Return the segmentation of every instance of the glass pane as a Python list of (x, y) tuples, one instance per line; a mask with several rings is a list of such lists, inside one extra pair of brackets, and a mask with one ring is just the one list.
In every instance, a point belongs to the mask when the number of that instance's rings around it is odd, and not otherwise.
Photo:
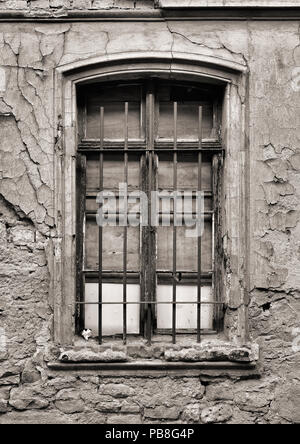
[[(103, 184), (105, 190), (118, 190), (120, 183), (123, 183), (125, 179), (124, 162), (124, 156), (117, 154), (104, 154), (103, 175), (104, 173)], [(93, 155), (87, 159), (87, 190), (95, 190), (99, 189), (99, 155), (95, 156)], [(137, 155), (129, 154), (128, 175), (128, 190), (135, 190), (139, 189), (140, 177), (140, 161)]]
[[(176, 193), (177, 211), (177, 218), (182, 224), (186, 223), (189, 224), (192, 215), (195, 219), (198, 206), (197, 192), (182, 191)], [(158, 198), (157, 207), (159, 210), (160, 216), (165, 215), (165, 220), (173, 221), (174, 205), (174, 193), (171, 191), (159, 191), (157, 195)], [(212, 211), (212, 197), (209, 195), (204, 195), (204, 211), (207, 212)], [(161, 225), (166, 225), (165, 223), (161, 223)]]
[(142, 90), (140, 85), (117, 86), (117, 85), (113, 87), (95, 87), (93, 91), (87, 95), (87, 114), (86, 118), (87, 132), (86, 137), (90, 139), (100, 139), (100, 108), (104, 106), (104, 138), (108, 140), (124, 140), (125, 128), (125, 102), (129, 102), (128, 129), (129, 139), (138, 139), (142, 138), (141, 129), (142, 124), (141, 120), (142, 94)]
[[(198, 190), (198, 166), (196, 158), (191, 158), (188, 162), (188, 159), (183, 160), (182, 158), (179, 158), (177, 169), (177, 173), (178, 189), (187, 189)], [(203, 158), (201, 174), (202, 176), (201, 183), (202, 181), (202, 187), (201, 187), (203, 191), (212, 191), (212, 170), (211, 163)]]
[[(178, 304), (177, 309), (177, 320), (176, 324), (177, 329), (197, 329), (197, 305), (193, 304), (189, 305), (185, 304)], [(157, 329), (172, 329), (172, 305), (158, 304), (157, 309)], [(177, 301), (180, 302), (187, 301), (185, 302), (197, 301), (197, 286), (177, 286)], [(209, 305), (202, 305), (201, 314), (201, 329), (213, 329), (213, 304)], [(157, 288), (157, 302), (172, 302), (173, 298), (172, 285), (159, 285)], [(202, 301), (211, 302), (213, 301), (213, 294), (211, 286), (203, 286), (201, 292)]]
[[(112, 270), (123, 270), (123, 249), (124, 227), (105, 227), (103, 230), (103, 269)], [(127, 264), (128, 270), (134, 271), (135, 270), (139, 270), (139, 248), (140, 236), (139, 227), (135, 228), (129, 227), (128, 230), (127, 255)]]
[(218, 123), (214, 121), (214, 110), (213, 104), (217, 103), (216, 99), (220, 92), (217, 87), (212, 88), (204, 85), (201, 86), (173, 84), (174, 85), (164, 84), (158, 88), (158, 103), (159, 101), (158, 119), (159, 123), (158, 134), (159, 139), (174, 139), (173, 128), (174, 130), (174, 102), (178, 103), (178, 140), (198, 140), (199, 128), (199, 107), (202, 106), (203, 110), (203, 139), (216, 138), (216, 128), (212, 128)]
[[(177, 173), (177, 188), (180, 190), (184, 190), (188, 189), (193, 190), (198, 190), (198, 165), (197, 154), (192, 154), (187, 152), (183, 154), (178, 154)], [(173, 154), (159, 154), (158, 171), (158, 187), (160, 190), (169, 189), (173, 189), (173, 182), (174, 178), (173, 173)], [(211, 162), (208, 158), (203, 156), (202, 167), (202, 191), (212, 191), (212, 171)]]
[[(203, 139), (208, 139), (212, 138), (213, 126), (213, 108), (212, 104), (206, 103), (195, 103), (192, 102), (188, 103), (178, 103), (178, 140), (191, 140), (195, 141), (199, 139), (199, 106), (203, 105)], [(174, 139), (174, 107), (173, 103), (167, 103), (161, 102), (159, 105), (159, 138), (164, 139)]]
[[(123, 333), (123, 307), (121, 303), (120, 305), (103, 305), (103, 336), (110, 336)], [(127, 330), (128, 334), (139, 334), (140, 322), (140, 307), (138, 304), (134, 305), (127, 305)], [(103, 302), (123, 302), (123, 286), (120, 284), (103, 284)], [(91, 329), (95, 338), (98, 334), (98, 305), (85, 305), (85, 328)], [(98, 283), (87, 283), (85, 286), (85, 298), (86, 302), (98, 302)], [(140, 285), (131, 285), (127, 285), (127, 298), (128, 302), (140, 302)]]
[[(124, 163), (124, 159), (117, 160), (115, 156), (105, 156), (104, 169), (104, 189), (112, 189), (119, 188), (120, 183), (124, 183), (125, 178)], [(139, 159), (129, 156), (128, 177), (128, 189), (136, 190), (139, 189), (140, 177), (140, 164)]]
[(86, 219), (85, 242), (85, 268), (91, 270), (97, 270), (99, 265), (98, 256), (98, 249), (99, 229), (98, 224), (97, 226), (95, 217), (90, 217)]
[[(197, 247), (198, 245), (197, 238), (193, 237), (187, 237), (187, 232), (193, 229), (192, 228), (182, 227), (177, 227), (177, 270), (184, 271), (197, 272), (197, 262), (198, 252)], [(159, 270), (171, 271), (173, 262), (173, 227), (158, 227), (158, 258), (157, 265)], [(202, 271), (211, 271), (212, 267), (212, 226), (211, 221), (206, 221), (204, 233), (201, 239), (202, 241)]]
[[(114, 271), (123, 271), (123, 250), (124, 228), (107, 226), (103, 228), (103, 270)], [(90, 270), (97, 270), (99, 265), (98, 256), (98, 250), (99, 228), (94, 217), (88, 217), (86, 223), (85, 253), (86, 263), (86, 268)], [(139, 271), (140, 232), (140, 228), (128, 227), (127, 258), (128, 271)]]

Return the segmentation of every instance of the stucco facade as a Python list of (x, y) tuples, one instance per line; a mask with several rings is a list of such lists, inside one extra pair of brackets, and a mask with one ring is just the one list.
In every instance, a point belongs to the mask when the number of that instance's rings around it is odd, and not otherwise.
[[(300, 7), (299, 1), (210, 2), (141, 1), (35, 0), (30, 1), (0, 1), (0, 365), (0, 423), (19, 422), (114, 423), (300, 423), (299, 357), (300, 231)], [(188, 70), (203, 75), (228, 78), (231, 84), (227, 123), (231, 137), (227, 141), (229, 157), (225, 179), (226, 211), (232, 215), (223, 239), (228, 255), (226, 289), (228, 308), (228, 331), (217, 360), (222, 361), (236, 348), (249, 350), (246, 360), (250, 365), (245, 369), (240, 365), (244, 358), (229, 360), (239, 365), (205, 366), (215, 360), (208, 352), (218, 350), (218, 343), (194, 349), (191, 358), (178, 347), (169, 350), (141, 348), (112, 347), (111, 352), (130, 357), (129, 362), (165, 357), (165, 361), (194, 362), (196, 367), (127, 368), (110, 369), (55, 365), (62, 353), (82, 353), (82, 345), (74, 344), (72, 295), (67, 291), (74, 286), (72, 253), (74, 232), (73, 201), (74, 169), (72, 159), (75, 143), (73, 82), (86, 76), (111, 75), (114, 66), (118, 66), (118, 77), (133, 69), (170, 71), (170, 75)], [(279, 12), (269, 6), (286, 6)], [(227, 6), (242, 7), (238, 10), (226, 10)], [(95, 353), (105, 353), (106, 349), (96, 349)], [(266, 8), (250, 10), (246, 6)], [(204, 8), (221, 6), (218, 10)]]

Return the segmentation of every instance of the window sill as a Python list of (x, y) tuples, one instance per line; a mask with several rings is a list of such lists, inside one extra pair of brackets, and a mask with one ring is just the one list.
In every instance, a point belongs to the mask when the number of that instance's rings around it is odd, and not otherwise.
[(56, 371), (84, 371), (89, 370), (105, 372), (106, 371), (124, 371), (124, 376), (128, 376), (129, 372), (141, 371), (160, 372), (168, 372), (184, 370), (190, 370), (197, 374), (207, 371), (241, 371), (253, 374), (255, 372), (257, 375), (257, 367), (256, 363), (249, 363), (219, 362), (169, 362), (157, 360), (151, 361), (143, 360), (143, 361), (111, 363), (95, 362), (73, 362), (65, 363), (57, 361), (48, 363), (48, 369)]
[(242, 348), (226, 342), (208, 339), (201, 344), (182, 344), (178, 345), (166, 344), (158, 344), (148, 347), (140, 342), (126, 346), (116, 345), (98, 345), (91, 343), (79, 344), (62, 351), (58, 361), (48, 363), (48, 369), (58, 371), (70, 371), (93, 370), (103, 372), (110, 372), (114, 371), (123, 372), (125, 376), (136, 371), (148, 372), (156, 374), (184, 371), (188, 371), (194, 375), (209, 371), (230, 372), (238, 371), (255, 374), (259, 357), (259, 349), (257, 344), (247, 344)]

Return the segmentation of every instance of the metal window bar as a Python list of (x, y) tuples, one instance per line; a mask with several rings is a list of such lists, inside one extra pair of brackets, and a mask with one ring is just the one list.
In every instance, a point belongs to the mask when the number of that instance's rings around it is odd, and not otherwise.
[[(77, 197), (76, 219), (77, 229), (76, 255), (77, 273), (77, 282), (76, 286), (77, 292), (77, 298), (80, 302), (85, 300), (85, 275), (83, 271), (84, 267), (84, 232), (86, 208), (86, 156), (84, 155), (78, 154), (77, 159), (76, 177)], [(85, 323), (85, 315), (84, 310), (76, 310), (77, 323), (76, 330), (79, 334), (84, 329)]]
[[(135, 302), (137, 301), (131, 302), (127, 301), (125, 305), (173, 305), (173, 302), (161, 301), (141, 301)], [(122, 305), (124, 304), (123, 300), (122, 302), (101, 302), (101, 304), (98, 302), (86, 302), (78, 301), (74, 303), (77, 305)], [(201, 302), (201, 305), (216, 305), (223, 306), (225, 302), (211, 301), (204, 301), (206, 302)], [(182, 301), (176, 303), (179, 305), (193, 305), (197, 304), (197, 301), (193, 300), (195, 301)]]
[[(127, 258), (128, 236), (128, 230), (127, 225), (128, 219), (127, 196), (125, 198), (126, 206), (124, 206), (124, 233), (123, 256), (123, 304), (123, 341), (125, 345), (127, 341), (127, 288)], [(127, 101), (125, 104), (125, 116), (124, 153), (124, 175), (126, 186), (128, 186), (128, 128), (128, 121), (129, 105)]]
[[(197, 342), (201, 344), (201, 317), (202, 313), (201, 306), (201, 297), (202, 275), (201, 277), (202, 269), (202, 240), (200, 235), (198, 233), (198, 271), (197, 294)], [(198, 165), (198, 191), (200, 194), (202, 187), (202, 154), (201, 150), (202, 146), (203, 126), (202, 124), (203, 118), (203, 110), (201, 106), (199, 108), (199, 130), (198, 134), (199, 138), (199, 142)], [(200, 206), (199, 197), (198, 195), (198, 206)], [(201, 222), (202, 224), (202, 214), (200, 214)], [(198, 216), (199, 218), (199, 213), (201, 206), (198, 210)]]
[[(99, 148), (98, 144), (94, 146), (84, 145), (80, 146), (78, 150), (79, 152), (90, 153), (100, 152), (101, 151), (105, 153), (124, 153), (124, 148)], [(224, 148), (220, 146), (212, 145), (214, 146), (206, 146), (204, 142), (202, 145), (201, 151), (207, 153), (212, 152), (210, 153), (224, 152)], [(177, 153), (194, 153), (199, 151), (199, 147), (187, 147), (181, 145), (181, 146), (177, 147)], [(164, 153), (168, 154), (169, 152), (173, 152), (174, 148), (168, 148), (170, 147), (162, 148), (156, 148), (151, 149), (147, 148), (147, 152)], [(145, 148), (143, 147), (137, 148), (129, 147), (129, 151), (132, 153), (145, 153)]]
[(177, 259), (177, 196), (176, 194), (177, 190), (177, 165), (178, 161), (177, 152), (177, 144), (178, 130), (177, 126), (178, 122), (178, 103), (174, 102), (174, 142), (173, 165), (173, 176), (174, 198), (174, 208), (173, 231), (173, 295), (172, 318), (172, 336), (173, 344), (176, 344), (176, 332), (177, 300), (177, 283), (176, 279)]
[[(150, 225), (152, 207), (151, 209), (151, 200), (153, 167), (153, 160), (154, 138), (154, 97), (153, 93), (149, 93), (149, 138), (147, 150), (148, 166), (148, 218)], [(146, 333), (147, 340), (149, 344), (151, 344), (152, 336), (152, 309), (153, 297), (152, 299), (153, 290), (150, 283), (152, 280), (152, 274), (150, 268), (152, 265), (152, 253), (153, 255), (152, 246), (152, 234), (149, 228), (149, 233), (148, 258), (148, 269), (147, 273), (148, 277), (146, 285), (147, 285), (147, 289), (146, 293), (148, 302), (147, 308)]]
[[(177, 201), (175, 197), (174, 202), (173, 247), (173, 271), (171, 272), (173, 284), (173, 297), (171, 302), (160, 302), (153, 300), (152, 293), (149, 288), (149, 275), (147, 280), (148, 286), (146, 294), (146, 300), (137, 302), (128, 302), (127, 297), (127, 293), (128, 273), (132, 273), (127, 268), (128, 230), (127, 226), (128, 216), (128, 209), (124, 207), (124, 230), (123, 265), (123, 302), (103, 302), (103, 228), (99, 225), (99, 260), (98, 281), (99, 289), (98, 302), (75, 301), (75, 305), (98, 305), (99, 322), (98, 329), (99, 343), (103, 343), (103, 313), (102, 309), (103, 305), (123, 305), (123, 340), (125, 344), (127, 340), (127, 305), (138, 305), (146, 307), (146, 337), (151, 344), (152, 334), (152, 312), (153, 306), (162, 305), (172, 305), (172, 334), (173, 342), (175, 345), (177, 332), (176, 325), (177, 305), (197, 305), (197, 341), (201, 343), (201, 317), (202, 305), (212, 305), (221, 309), (224, 307), (224, 302), (217, 301), (207, 302), (202, 302), (201, 292), (202, 282), (202, 268), (201, 257), (202, 250), (201, 235), (198, 239), (197, 295), (197, 301), (185, 301), (177, 302), (177, 227), (176, 223), (177, 211)], [(161, 149), (154, 147), (154, 98), (153, 94), (149, 94), (149, 140), (147, 145), (148, 175), (148, 191), (150, 197), (153, 186), (153, 153), (157, 151), (168, 152), (173, 152), (173, 184), (175, 196), (177, 190), (177, 182), (178, 152), (185, 151), (198, 152), (198, 191), (202, 191), (202, 153), (206, 151), (212, 151), (212, 149), (203, 145), (203, 110), (201, 106), (199, 108), (199, 134), (198, 147), (188, 148), (178, 147), (178, 103), (174, 101), (174, 135), (173, 148)], [(99, 153), (99, 192), (103, 191), (104, 152), (124, 152), (124, 168), (125, 182), (128, 183), (128, 152), (142, 152), (143, 149), (133, 149), (129, 148), (128, 122), (129, 118), (129, 105), (126, 101), (125, 106), (124, 149), (108, 149), (104, 147), (104, 107), (100, 107), (100, 144), (96, 151)], [(148, 259), (150, 267), (153, 253), (151, 245), (148, 249)], [(151, 199), (149, 199), (149, 216), (151, 213)]]
[[(99, 224), (99, 247), (98, 251), (99, 257), (99, 273), (98, 280), (99, 278), (98, 287), (98, 299), (99, 303), (98, 312), (98, 330), (99, 344), (102, 344), (103, 339), (102, 336), (102, 318), (103, 312), (102, 308), (103, 300), (103, 296), (102, 292), (103, 288), (102, 282), (103, 254), (103, 228)], [(100, 146), (101, 150), (99, 156), (99, 192), (103, 192), (103, 157), (104, 155), (102, 151), (104, 146), (104, 107), (100, 107)]]

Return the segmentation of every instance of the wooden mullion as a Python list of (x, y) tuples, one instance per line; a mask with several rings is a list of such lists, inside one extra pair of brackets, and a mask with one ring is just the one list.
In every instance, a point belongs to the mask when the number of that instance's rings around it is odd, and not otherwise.
[[(197, 342), (200, 343), (201, 341), (201, 325), (202, 307), (201, 308), (202, 291), (202, 241), (201, 237), (198, 232), (198, 249), (197, 265), (198, 269), (197, 292)], [(201, 150), (198, 154), (198, 193), (202, 192), (202, 153)], [(202, 144), (203, 126), (202, 122), (203, 116), (203, 111), (202, 107), (199, 107), (199, 149), (201, 149)], [(200, 214), (201, 206), (198, 210), (198, 219), (200, 215), (202, 224), (202, 214)], [(200, 203), (199, 196), (198, 197), (198, 203)]]
[(177, 141), (178, 133), (177, 135), (178, 127), (178, 106), (177, 102), (174, 102), (174, 126), (173, 130), (174, 132), (173, 155), (173, 178), (174, 200), (174, 207), (173, 230), (173, 292), (172, 299), (173, 297), (172, 314), (172, 340), (174, 345), (176, 342), (176, 327), (177, 305), (177, 283), (176, 279), (177, 263), (177, 194), (177, 170), (178, 164), (177, 145)]
[[(214, 297), (216, 301), (221, 302), (223, 301), (223, 286), (222, 284), (224, 276), (224, 272), (223, 265), (224, 261), (222, 233), (222, 198), (223, 166), (223, 154), (217, 154), (213, 156), (212, 163), (213, 174), (212, 175), (214, 220), (213, 221), (214, 226), (213, 229), (213, 241), (214, 247), (213, 255), (214, 259), (213, 264), (213, 281)], [(224, 307), (221, 305), (216, 305), (214, 308), (214, 329), (221, 332), (223, 319), (223, 311)]]
[(143, 331), (149, 345), (151, 343), (155, 320), (155, 309), (151, 303), (156, 297), (156, 232), (155, 228), (151, 226), (151, 193), (155, 186), (154, 177), (155, 173), (154, 158), (154, 148), (155, 116), (154, 85), (151, 81), (147, 86), (146, 108), (147, 116), (146, 134), (147, 142), (147, 149), (145, 155), (144, 171), (146, 176), (143, 179), (143, 189), (146, 193), (148, 198), (148, 225), (142, 228), (142, 290), (146, 301), (150, 304), (145, 306), (144, 319), (144, 326)]
[[(85, 299), (85, 294), (84, 275), (83, 271), (84, 267), (84, 225), (86, 205), (86, 156), (77, 153), (76, 184), (76, 189), (77, 197), (76, 201), (77, 205), (76, 210), (76, 283), (76, 301), (83, 302)], [(84, 309), (79, 306), (76, 309), (76, 333), (78, 334), (85, 328), (85, 316)]]
[[(125, 345), (127, 341), (127, 308), (126, 304), (127, 300), (127, 276), (128, 244), (128, 209), (126, 204), (124, 219), (124, 229), (123, 252), (123, 303), (124, 301), (123, 310), (123, 341)], [(129, 105), (127, 101), (125, 104), (125, 119), (124, 126), (125, 124), (124, 133), (124, 177), (126, 185), (126, 191), (128, 184), (128, 117)], [(128, 196), (126, 196), (126, 203)]]
[[(99, 225), (99, 235), (98, 244), (99, 266), (99, 270), (98, 293), (98, 300), (99, 304), (98, 309), (98, 330), (99, 344), (102, 344), (102, 330), (103, 322), (102, 318), (103, 314), (102, 303), (103, 293), (102, 270), (103, 262), (102, 264), (103, 256), (103, 227)], [(104, 156), (102, 152), (100, 152), (99, 159), (99, 191), (102, 192), (104, 183), (103, 177), (104, 163)], [(102, 106), (100, 109), (100, 138), (102, 147), (103, 147), (104, 133), (104, 109)]]
[[(141, 301), (146, 301), (146, 272), (148, 263), (147, 259), (148, 237), (148, 232), (147, 227), (141, 226), (141, 235), (140, 258), (141, 256), (140, 265), (141, 268), (140, 273)], [(140, 161), (140, 180), (141, 190), (146, 193), (147, 190), (147, 179), (146, 158), (143, 154)], [(145, 305), (140, 305), (140, 335), (146, 337), (146, 331), (145, 327), (146, 323), (146, 316), (147, 310)]]

